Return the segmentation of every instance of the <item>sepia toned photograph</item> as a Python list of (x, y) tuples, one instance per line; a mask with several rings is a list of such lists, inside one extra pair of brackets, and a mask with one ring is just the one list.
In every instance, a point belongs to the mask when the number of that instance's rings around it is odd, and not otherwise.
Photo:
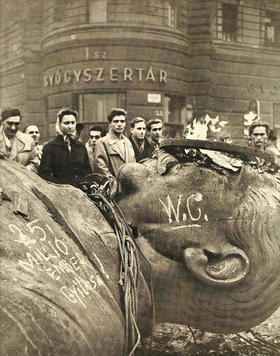
[(280, 356), (280, 0), (0, 0), (0, 292), (0, 356)]

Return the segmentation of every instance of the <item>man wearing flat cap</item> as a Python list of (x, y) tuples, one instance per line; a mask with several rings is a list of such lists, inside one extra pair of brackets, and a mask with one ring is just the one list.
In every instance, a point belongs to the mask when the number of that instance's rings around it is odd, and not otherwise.
[(1, 115), (0, 140), (0, 158), (6, 158), (17, 162), (25, 166), (29, 169), (35, 171), (34, 162), (36, 155), (35, 145), (34, 142), (30, 136), (19, 131), (18, 131), (21, 120), (21, 114), (18, 109), (12, 108), (14, 109), (7, 109), (2, 111)]

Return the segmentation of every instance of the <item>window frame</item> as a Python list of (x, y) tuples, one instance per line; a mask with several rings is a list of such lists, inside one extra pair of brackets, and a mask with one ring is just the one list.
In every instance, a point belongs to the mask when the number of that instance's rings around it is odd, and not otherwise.
[[(222, 9), (221, 7), (222, 13), (222, 34), (223, 40), (232, 42), (236, 42), (238, 39), (238, 23), (239, 5), (238, 3), (234, 3), (230, 2), (222, 1)], [(234, 18), (229, 17), (233, 12), (233, 8), (234, 10)], [(230, 30), (229, 31), (225, 31), (225, 27)], [(233, 29), (232, 30), (229, 28), (233, 27)]]

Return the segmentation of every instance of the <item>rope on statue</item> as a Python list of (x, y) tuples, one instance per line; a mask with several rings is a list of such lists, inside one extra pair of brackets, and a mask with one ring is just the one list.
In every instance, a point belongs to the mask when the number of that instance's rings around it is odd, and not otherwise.
[(139, 270), (140, 269), (138, 252), (131, 229), (127, 223), (121, 211), (114, 201), (110, 200), (109, 195), (109, 180), (104, 176), (97, 174), (93, 174), (88, 177), (88, 181), (81, 184), (81, 188), (86, 192), (88, 196), (95, 204), (105, 216), (112, 227), (117, 237), (121, 262), (120, 263), (120, 277), (119, 282), (121, 286), (123, 293), (125, 324), (125, 340), (124, 355), (133, 356), (136, 349), (139, 346), (141, 337), (137, 324), (136, 319), (138, 307), (138, 295), (137, 290), (138, 286)]

